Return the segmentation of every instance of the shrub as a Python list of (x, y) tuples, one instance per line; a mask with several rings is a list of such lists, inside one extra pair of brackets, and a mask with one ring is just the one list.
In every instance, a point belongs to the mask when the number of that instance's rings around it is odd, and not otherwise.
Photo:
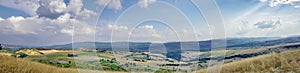
[(22, 53), (17, 53), (17, 55), (16, 56), (20, 58), (24, 58), (28, 56), (27, 54), (20, 52)]
[(155, 71), (155, 73), (171, 73), (173, 72), (169, 69), (160, 68), (159, 70)]
[(0, 46), (0, 50), (2, 50), (3, 49), (1, 43)]

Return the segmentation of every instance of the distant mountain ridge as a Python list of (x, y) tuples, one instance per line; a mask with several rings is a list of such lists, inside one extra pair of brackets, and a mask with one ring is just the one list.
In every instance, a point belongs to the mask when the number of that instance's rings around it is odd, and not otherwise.
[(277, 45), (291, 43), (295, 43), (300, 42), (300, 37), (296, 36), (297, 37), (291, 37), (283, 38), (272, 40), (263, 41), (259, 42), (254, 42), (246, 43), (237, 45), (227, 46), (230, 47), (255, 47), (270, 46)]
[[(162, 52), (164, 48), (167, 54), (167, 57), (176, 59), (180, 59), (181, 57), (181, 52), (184, 51), (209, 51), (212, 49), (211, 45), (212, 45), (211, 41), (224, 41), (225, 39), (213, 39), (215, 40), (199, 41), (194, 41), (174, 42), (159, 43), (143, 42), (112, 42), (114, 43), (106, 42), (81, 42), (66, 44), (62, 45), (44, 46), (39, 47), (35, 47), (33, 48), (60, 49), (70, 49), (83, 48), (95, 50), (96, 49), (104, 50), (127, 49), (132, 52), (149, 52), (149, 48), (154, 48), (157, 50), (162, 50)], [(282, 44), (295, 43), (300, 43), (300, 36), (294, 36), (292, 37), (281, 38), (279, 37), (269, 37), (249, 38), (230, 38), (226, 39), (226, 46), (222, 46), (227, 48), (228, 49), (239, 49), (248, 48), (261, 47), (278, 45)], [(158, 45), (150, 45), (153, 44), (161, 44), (164, 46)], [(180, 46), (184, 46), (185, 49), (181, 49), (183, 48)], [(291, 46), (289, 47), (293, 47), (295, 46)], [(219, 48), (215, 48), (213, 49), (217, 49)], [(215, 43), (218, 44), (220, 43)], [(23, 46), (18, 46), (21, 47)]]
[[(77, 43), (73, 43), (61, 45), (46, 46), (40, 47), (36, 47), (39, 48), (45, 48), (60, 49), (64, 49), (81, 48), (92, 48), (109, 50), (113, 48), (127, 48), (123, 46), (129, 46), (130, 51), (148, 51), (148, 49), (151, 44), (155, 44), (156, 43), (146, 42), (112, 42), (114, 43), (106, 42), (79, 42)], [(206, 51), (211, 49), (211, 42), (214, 41), (219, 41), (224, 39), (216, 39), (216, 40), (198, 41), (194, 41), (176, 42), (171, 42), (163, 43), (167, 49), (168, 50), (176, 50), (181, 48), (181, 44), (183, 44), (193, 48), (198, 47), (199, 47), (199, 50)], [(252, 44), (260, 42), (264, 42), (269, 41), (281, 39), (282, 38), (274, 37), (261, 37), (259, 38), (232, 38), (226, 39), (227, 41), (227, 48), (239, 47), (243, 47), (243, 44)], [(200, 45), (196, 45), (194, 44), (190, 45), (187, 43), (197, 43)], [(247, 47), (249, 47), (249, 45), (244, 45)]]

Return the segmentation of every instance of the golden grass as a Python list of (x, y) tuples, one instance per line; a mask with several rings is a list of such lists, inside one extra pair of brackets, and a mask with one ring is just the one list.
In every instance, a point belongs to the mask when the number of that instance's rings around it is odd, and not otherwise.
[(40, 53), (39, 50), (35, 49), (25, 49), (23, 50), (18, 51), (15, 53), (23, 53), (30, 56), (37, 56), (42, 55), (41, 51)]
[[(104, 71), (90, 70), (79, 69), (65, 68), (60, 68), (53, 66), (36, 62), (35, 62), (28, 60), (20, 58), (16, 58), (4, 55), (0, 55), (0, 73), (104, 73)], [(126, 73), (124, 72), (108, 71), (105, 71), (105, 73)]]
[(67, 50), (40, 50), (38, 51), (44, 54), (48, 54), (57, 53), (72, 53), (77, 52), (79, 51)]
[(58, 68), (53, 66), (48, 65), (35, 62), (30, 61), (23, 59), (10, 57), (8, 56), (0, 55), (0, 72), (5, 73), (77, 73), (77, 71), (78, 70), (74, 69)]
[[(300, 71), (300, 50), (290, 50), (292, 51), (288, 51), (280, 53), (274, 53), (266, 55), (264, 55), (256, 57), (243, 60), (229, 63), (228, 64), (224, 64), (222, 69), (221, 72), (222, 73), (259, 73), (280, 73), (293, 72), (299, 73)], [(205, 73), (206, 71), (206, 69), (201, 69), (203, 70), (198, 70), (197, 73)]]
[(0, 52), (0, 55), (11, 56), (14, 54), (8, 53), (6, 53)]

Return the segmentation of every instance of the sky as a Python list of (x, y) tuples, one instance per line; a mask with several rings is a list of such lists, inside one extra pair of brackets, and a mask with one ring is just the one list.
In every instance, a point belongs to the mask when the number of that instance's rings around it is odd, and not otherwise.
[[(116, 42), (125, 41), (148, 42), (158, 42), (185, 41), (208, 40), (211, 38), (209, 24), (207, 24), (200, 10), (189, 0), (0, 0), (0, 43), (5, 44), (18, 45), (41, 46), (64, 44), (75, 42)], [(217, 6), (223, 18), (223, 22), (225, 26), (226, 37), (230, 38), (253, 37), (281, 37), (294, 36), (299, 34), (300, 20), (300, 0), (215, 0)]]

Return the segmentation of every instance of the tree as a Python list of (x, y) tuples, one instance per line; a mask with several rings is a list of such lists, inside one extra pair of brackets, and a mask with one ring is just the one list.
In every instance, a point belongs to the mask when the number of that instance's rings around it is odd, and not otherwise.
[(17, 57), (22, 58), (24, 58), (28, 56), (27, 54), (20, 52), (22, 53), (18, 53), (17, 56)]
[(2, 45), (0, 43), (0, 50), (2, 50)]

